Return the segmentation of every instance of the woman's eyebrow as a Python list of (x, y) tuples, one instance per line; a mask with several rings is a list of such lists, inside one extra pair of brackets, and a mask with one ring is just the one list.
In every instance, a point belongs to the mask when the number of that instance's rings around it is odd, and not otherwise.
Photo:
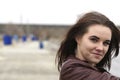
[[(89, 36), (97, 39), (101, 39), (100, 38), (94, 35), (91, 35), (93, 36)], [(108, 39), (108, 40), (105, 41), (110, 42), (112, 41)]]
[(111, 41), (112, 40), (107, 40), (105, 41), (110, 43)]
[(89, 37), (93, 38), (100, 39), (100, 38), (94, 35), (93, 35)]

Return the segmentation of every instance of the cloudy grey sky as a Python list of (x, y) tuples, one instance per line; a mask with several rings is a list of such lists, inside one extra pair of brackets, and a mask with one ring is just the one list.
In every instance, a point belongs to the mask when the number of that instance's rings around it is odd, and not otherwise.
[(84, 13), (90, 11), (98, 11), (104, 14), (112, 20), (115, 24), (120, 25), (120, 12), (118, 8), (119, 6), (119, 0), (0, 0), (0, 23), (10, 23), (8, 22), (17, 23), (29, 23), (46, 24), (73, 24), (75, 23), (78, 16), (82, 13)]

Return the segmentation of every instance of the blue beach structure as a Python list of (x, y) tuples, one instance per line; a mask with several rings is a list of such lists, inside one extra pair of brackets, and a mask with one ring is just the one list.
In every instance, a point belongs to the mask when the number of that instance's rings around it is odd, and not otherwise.
[(4, 36), (3, 34), (3, 41), (4, 45), (11, 45), (12, 43), (12, 36), (10, 35), (5, 34)]

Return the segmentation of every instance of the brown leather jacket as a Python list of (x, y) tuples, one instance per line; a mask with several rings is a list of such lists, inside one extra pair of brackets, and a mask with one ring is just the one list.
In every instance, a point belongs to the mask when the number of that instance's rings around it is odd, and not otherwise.
[(102, 69), (98, 69), (95, 67), (90, 66), (87, 62), (83, 61), (82, 61), (78, 59), (73, 56), (70, 56), (67, 61), (64, 62), (62, 68), (61, 69), (60, 76), (60, 80), (120, 80), (120, 78), (114, 76), (107, 72), (106, 70)]

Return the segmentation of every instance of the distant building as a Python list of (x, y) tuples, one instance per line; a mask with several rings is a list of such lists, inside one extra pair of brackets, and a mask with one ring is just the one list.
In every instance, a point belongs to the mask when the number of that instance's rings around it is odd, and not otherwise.
[(62, 39), (65, 35), (68, 30), (71, 26), (72, 25), (53, 25), (39, 24), (41, 25), (37, 24), (14, 24), (11, 23), (7, 24), (0, 24), (0, 34), (8, 34), (12, 35), (16, 34), (20, 36), (18, 37), (20, 37), (25, 34), (25, 35), (29, 35), (32, 34), (37, 35), (35, 36), (45, 39), (43, 38), (47, 39), (52, 38), (56, 38), (60, 39), (58, 38)]

